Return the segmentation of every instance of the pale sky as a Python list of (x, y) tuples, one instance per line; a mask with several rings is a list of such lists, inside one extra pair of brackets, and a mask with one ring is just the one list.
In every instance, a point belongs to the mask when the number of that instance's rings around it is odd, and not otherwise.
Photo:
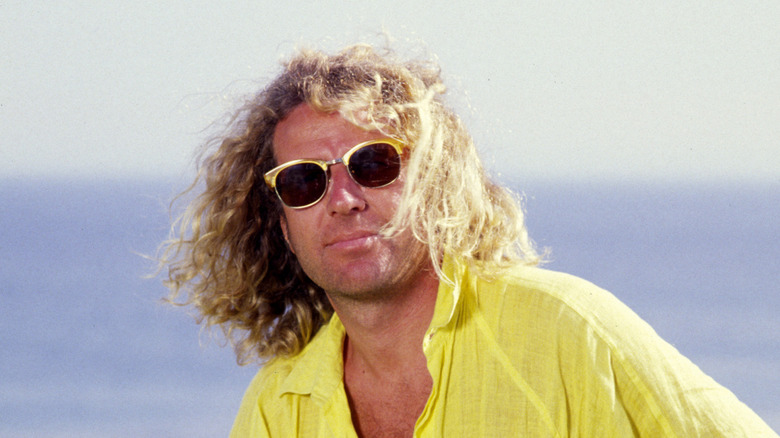
[(0, 177), (69, 177), (102, 178), (179, 176), (191, 170), (193, 152), (210, 131), (202, 131), (278, 71), (279, 61), (301, 43), (332, 50), (360, 41), (379, 42), (382, 30), (397, 40), (400, 49), (422, 45), (440, 60), (449, 89), (449, 100), (470, 127), (489, 169), (507, 178), (596, 179), (687, 181), (780, 182), (780, 14), (780, 1), (611, 2), (607, 1), (548, 2), (502, 1), (471, 3), (463, 1), (403, 1), (376, 3), (365, 1), (216, 2), (212, 1), (94, 1), (56, 2), (0, 1)]

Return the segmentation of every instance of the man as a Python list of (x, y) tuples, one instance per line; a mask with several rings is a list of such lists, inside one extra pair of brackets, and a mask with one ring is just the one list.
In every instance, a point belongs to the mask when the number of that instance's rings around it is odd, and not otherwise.
[(528, 238), (519, 206), (508, 191), (490, 182), (482, 170), (472, 140), (456, 116), (442, 104), (443, 87), (435, 64), (397, 61), (390, 52), (380, 55), (368, 46), (353, 46), (334, 56), (304, 50), (287, 64), (282, 74), (238, 112), (235, 127), (200, 166), (205, 189), (183, 216), (182, 236), (167, 247), (172, 300), (186, 288), (186, 303), (194, 304), (209, 324), (221, 325), (235, 342), (240, 361), (268, 360), (247, 391), (232, 432), (234, 437), (281, 436), (776, 436), (754, 413), (663, 341), (645, 323), (606, 292), (578, 278), (534, 268), (540, 260)]

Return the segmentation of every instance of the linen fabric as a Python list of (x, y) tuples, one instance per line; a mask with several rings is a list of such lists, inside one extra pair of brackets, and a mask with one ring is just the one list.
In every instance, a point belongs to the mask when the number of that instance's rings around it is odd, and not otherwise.
[[(465, 265), (446, 259), (442, 270), (452, 283), (440, 282), (435, 310), (423, 347), (433, 382), (432, 393), (415, 426), (414, 437), (498, 437), (515, 436), (538, 437), (754, 437), (777, 436), (756, 414), (662, 339), (646, 323), (609, 293), (577, 277), (531, 267), (517, 267), (508, 275), (492, 282), (474, 276)], [(342, 347), (346, 331), (335, 314), (302, 352), (292, 358), (277, 358), (266, 364), (252, 381), (244, 397), (230, 437), (356, 437), (343, 382)]]

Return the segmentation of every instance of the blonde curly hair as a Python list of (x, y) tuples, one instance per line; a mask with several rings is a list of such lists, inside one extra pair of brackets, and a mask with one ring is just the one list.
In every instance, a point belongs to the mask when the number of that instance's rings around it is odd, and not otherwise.
[(447, 281), (439, 268), (445, 254), (466, 262), (484, 276), (494, 277), (516, 263), (535, 264), (540, 260), (528, 237), (520, 204), (511, 192), (491, 182), (484, 172), (472, 139), (457, 116), (443, 105), (442, 96), (445, 90), (438, 66), (426, 61), (401, 61), (389, 50), (378, 51), (367, 45), (354, 45), (332, 56), (314, 50), (301, 50), (285, 64), (282, 73), (235, 114), (227, 135), (198, 162), (198, 175), (190, 190), (206, 185), (173, 225), (171, 238), (163, 243), (159, 266), (168, 268), (169, 301), (195, 307), (208, 326), (219, 325), (235, 347), (239, 363), (297, 354), (334, 312), (323, 290), (309, 279), (284, 241), (279, 220), (283, 214), (280, 202), (264, 183), (263, 174), (275, 166), (272, 148), (275, 126), (298, 105), (306, 103), (316, 110), (327, 113), (337, 112), (358, 127), (381, 131), (404, 142), (411, 152), (405, 163), (405, 184), (398, 210), (383, 232), (389, 236), (409, 229), (427, 248), (440, 279)]

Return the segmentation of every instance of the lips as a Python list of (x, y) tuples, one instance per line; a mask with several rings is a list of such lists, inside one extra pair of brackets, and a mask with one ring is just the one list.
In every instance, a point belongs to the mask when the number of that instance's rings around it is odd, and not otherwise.
[(326, 240), (325, 247), (335, 249), (346, 249), (359, 248), (369, 244), (379, 236), (376, 232), (368, 231), (363, 231), (353, 232), (355, 231), (349, 233), (335, 236)]

